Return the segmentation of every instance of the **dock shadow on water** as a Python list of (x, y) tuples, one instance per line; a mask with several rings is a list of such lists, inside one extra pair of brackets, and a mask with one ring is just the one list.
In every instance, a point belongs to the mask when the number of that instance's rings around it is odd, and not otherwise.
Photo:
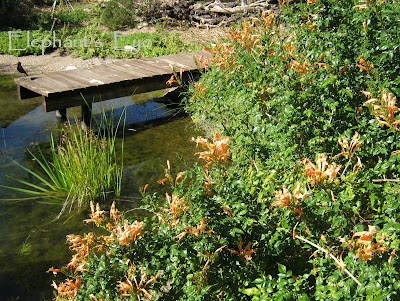
[[(83, 211), (58, 220), (54, 220), (61, 208), (61, 204), (56, 204), (45, 199), (23, 199), (30, 196), (0, 187), (0, 300), (51, 300), (54, 292), (50, 286), (53, 280), (61, 280), (46, 272), (51, 267), (61, 267), (70, 261), (71, 253), (65, 240), (67, 234), (81, 234), (91, 231), (90, 225), (83, 224), (83, 219), (88, 218), (88, 210)], [(126, 124), (124, 134), (117, 139), (120, 145), (124, 135), (124, 163), (122, 196), (117, 207), (126, 210), (140, 206), (138, 189), (148, 183), (151, 192), (161, 191), (157, 180), (163, 177), (163, 171), (166, 165), (166, 160), (170, 160), (175, 168), (182, 170), (196, 161), (196, 145), (190, 141), (191, 137), (199, 135), (189, 117), (179, 114), (176, 108), (160, 103), (166, 99), (161, 97), (166, 91), (158, 91), (133, 97), (125, 97), (93, 104), (93, 114), (100, 114), (104, 109), (111, 118), (118, 119), (122, 111), (126, 110)], [(0, 185), (9, 186), (17, 186), (16, 178), (32, 182), (36, 180), (14, 162), (30, 167), (34, 164), (28, 150), (33, 150), (38, 146), (44, 149), (48, 147), (51, 133), (56, 133), (60, 126), (59, 122), (54, 113), (44, 113), (40, 104), (40, 99), (25, 101), (17, 100), (16, 90), (11, 78), (0, 76), (0, 106), (5, 109), (0, 112)], [(79, 108), (68, 109), (68, 116), (80, 115)], [(102, 208), (108, 208), (113, 200), (108, 200), (101, 203)]]

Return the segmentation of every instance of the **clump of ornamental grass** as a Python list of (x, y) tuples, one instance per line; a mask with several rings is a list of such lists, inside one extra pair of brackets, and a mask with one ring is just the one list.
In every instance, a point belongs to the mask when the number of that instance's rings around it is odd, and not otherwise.
[[(19, 179), (15, 179), (20, 183), (24, 184), (27, 188), (6, 187), (8, 188), (33, 195), (39, 198), (49, 198), (62, 200), (63, 204), (59, 217), (68, 207), (70, 212), (74, 206), (80, 208), (89, 202), (103, 198), (109, 193), (119, 196), (121, 191), (122, 171), (122, 164), (118, 159), (118, 154), (116, 150), (116, 134), (121, 118), (114, 130), (113, 123), (103, 118), (99, 126), (101, 130), (96, 133), (91, 129), (82, 130), (79, 123), (73, 124), (68, 123), (62, 130), (59, 142), (55, 142), (54, 137), (51, 135), (49, 155), (45, 155), (40, 148), (37, 155), (29, 151), (34, 160), (39, 164), (41, 170), (34, 170), (18, 164), (22, 168), (38, 180), (39, 184), (32, 183)], [(121, 149), (123, 153), (123, 144)]]

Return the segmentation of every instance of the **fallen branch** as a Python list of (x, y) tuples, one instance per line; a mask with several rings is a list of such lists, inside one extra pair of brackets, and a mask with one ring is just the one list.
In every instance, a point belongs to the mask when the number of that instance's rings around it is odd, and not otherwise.
[(330, 256), (338, 265), (342, 270), (350, 276), (350, 278), (360, 286), (361, 286), (361, 284), (354, 275), (349, 272), (346, 268), (344, 264), (339, 261), (334, 255), (330, 253), (326, 250), (310, 241), (304, 238), (297, 235), (294, 236), (294, 237), (314, 247)]
[(263, 1), (258, 1), (258, 2), (247, 5), (242, 6), (228, 7), (223, 7), (216, 3), (212, 3), (216, 5), (212, 7), (211, 8), (208, 4), (207, 8), (210, 12), (228, 14), (232, 14), (246, 11), (251, 8), (264, 8), (270, 5), (267, 2)]
[(273, 116), (267, 113), (267, 112), (263, 112), (267, 115), (266, 116), (273, 120), (279, 124), (283, 123), (281, 122)]

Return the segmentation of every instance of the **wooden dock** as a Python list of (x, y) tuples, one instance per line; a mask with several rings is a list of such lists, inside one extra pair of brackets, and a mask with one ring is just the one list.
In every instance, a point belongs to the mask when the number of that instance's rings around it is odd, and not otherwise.
[(70, 70), (21, 77), (13, 79), (17, 85), (19, 99), (25, 99), (40, 96), (42, 97), (43, 108), (45, 112), (55, 111), (66, 112), (67, 108), (78, 106), (85, 107), (86, 103), (90, 104), (94, 102), (125, 96), (153, 91), (171, 87), (166, 83), (175, 72), (179, 77), (182, 71), (182, 80), (184, 84), (194, 80), (200, 75), (196, 59), (202, 57), (210, 57), (210, 53), (203, 51), (187, 53), (140, 59), (126, 59), (116, 62), (93, 67)]

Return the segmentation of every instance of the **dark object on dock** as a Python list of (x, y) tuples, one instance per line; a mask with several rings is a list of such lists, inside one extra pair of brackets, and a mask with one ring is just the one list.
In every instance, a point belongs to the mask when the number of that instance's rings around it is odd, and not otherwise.
[(104, 101), (109, 99), (137, 94), (179, 86), (176, 80), (170, 80), (173, 74), (181, 81), (181, 85), (185, 86), (190, 82), (197, 80), (201, 74), (197, 60), (201, 58), (211, 58), (211, 53), (204, 51), (185, 53), (140, 59), (127, 59), (90, 68), (85, 68), (48, 73), (33, 76), (14, 78), (17, 85), (19, 99), (24, 99), (41, 96), (45, 113), (58, 110), (61, 118), (66, 118), (66, 108), (82, 105), (84, 116), (93, 102)]
[(21, 64), (21, 62), (18, 62), (17, 65), (17, 71), (21, 73), (24, 73), (27, 77), (28, 75), (28, 74), (24, 69)]

